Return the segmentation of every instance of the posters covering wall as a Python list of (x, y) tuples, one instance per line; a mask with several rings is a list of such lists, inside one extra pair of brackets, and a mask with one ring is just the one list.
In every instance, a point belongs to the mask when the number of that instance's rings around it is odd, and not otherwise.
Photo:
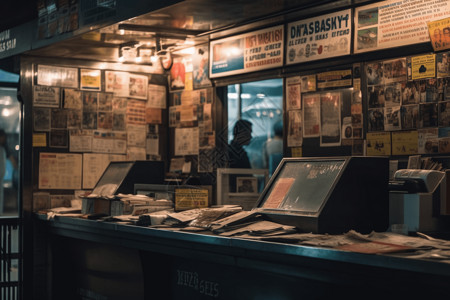
[(354, 39), (355, 43), (354, 52), (358, 53), (376, 50), (420, 43), (430, 41), (427, 25), (427, 22), (445, 18), (450, 16), (450, 2), (446, 0), (432, 0), (428, 1), (416, 0), (389, 0), (355, 8), (355, 28)]
[(210, 78), (232, 75), (267, 69), (282, 66), (283, 62), (284, 48), (284, 34), (283, 25), (278, 26), (219, 40), (210, 43)]
[(347, 10), (341, 11), (304, 20), (289, 23), (287, 29), (287, 37), (288, 35), (286, 54), (287, 59), (286, 64), (292, 64), (321, 59), (345, 55), (350, 54), (351, 34), (351, 9)]

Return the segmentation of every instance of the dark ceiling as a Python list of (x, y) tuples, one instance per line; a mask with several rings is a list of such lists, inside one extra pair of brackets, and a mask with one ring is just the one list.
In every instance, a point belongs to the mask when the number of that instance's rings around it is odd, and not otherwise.
[[(173, 5), (143, 14), (133, 7), (128, 8), (132, 11), (136, 10), (136, 17), (103, 27), (97, 27), (88, 34), (80, 34), (51, 45), (33, 50), (31, 54), (39, 56), (67, 57), (82, 59), (93, 59), (103, 61), (118, 61), (118, 45), (137, 42), (156, 48), (157, 44), (174, 49), (180, 49), (204, 43), (217, 38), (275, 24), (279, 24), (340, 9), (358, 3), (369, 2), (365, 0), (339, 0), (335, 1), (325, 0), (229, 0), (187, 0), (178, 2), (174, 0)], [(13, 27), (23, 23), (37, 18), (37, 0), (0, 0), (0, 30)], [(127, 0), (116, 0), (117, 8), (125, 4)], [(165, 0), (153, 1), (164, 6)], [(79, 32), (87, 32), (82, 28)], [(81, 10), (81, 15), (87, 13)]]
[(22, 24), (37, 18), (37, 9), (36, 0), (2, 0), (0, 3), (0, 32), (5, 30)]

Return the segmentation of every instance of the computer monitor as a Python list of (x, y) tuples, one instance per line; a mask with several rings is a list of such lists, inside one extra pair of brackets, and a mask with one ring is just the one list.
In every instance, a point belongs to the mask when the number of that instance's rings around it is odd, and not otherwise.
[(352, 229), (366, 233), (373, 231), (385, 231), (389, 224), (389, 197), (388, 190), (389, 168), (389, 160), (385, 157), (325, 157), (323, 158), (284, 158), (281, 162), (262, 193), (254, 209), (260, 212), (271, 220), (290, 225), (295, 225), (300, 231), (318, 233), (336, 233), (340, 234)]
[(162, 184), (164, 181), (164, 176), (165, 172), (164, 167), (164, 162), (160, 161), (112, 161), (108, 166), (98, 181), (92, 193), (93, 194), (103, 196), (116, 195), (120, 193), (125, 194), (134, 194), (134, 185), (138, 183), (145, 184)]

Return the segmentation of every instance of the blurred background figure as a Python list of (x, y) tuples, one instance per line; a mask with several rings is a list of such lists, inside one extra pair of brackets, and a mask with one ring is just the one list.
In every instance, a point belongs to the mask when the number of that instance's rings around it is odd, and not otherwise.
[(4, 200), (5, 196), (4, 189), (4, 180), (7, 168), (8, 159), (9, 160), (14, 170), (18, 169), (17, 168), (17, 162), (15, 158), (12, 154), (9, 153), (9, 150), (7, 144), (7, 137), (6, 132), (2, 129), (0, 129), (0, 214), (3, 214), (4, 210)]
[(283, 125), (281, 121), (279, 121), (274, 124), (273, 129), (273, 137), (267, 140), (263, 147), (263, 156), (265, 165), (264, 168), (269, 168), (269, 176), (271, 176), (277, 167), (281, 160), (283, 156)]

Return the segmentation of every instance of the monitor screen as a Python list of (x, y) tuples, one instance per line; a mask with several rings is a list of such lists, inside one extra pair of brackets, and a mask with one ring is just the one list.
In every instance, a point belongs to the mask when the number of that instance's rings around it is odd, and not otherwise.
[(295, 211), (312, 214), (317, 213), (325, 202), (337, 178), (344, 168), (345, 159), (303, 160), (301, 159), (295, 160), (284, 159), (281, 166), (274, 175), (274, 178), (263, 194), (263, 198), (259, 203), (259, 208), (289, 211)]
[(122, 182), (132, 167), (134, 162), (110, 162), (110, 163), (97, 183), (92, 193), (92, 194), (100, 196), (105, 196), (114, 195)]

